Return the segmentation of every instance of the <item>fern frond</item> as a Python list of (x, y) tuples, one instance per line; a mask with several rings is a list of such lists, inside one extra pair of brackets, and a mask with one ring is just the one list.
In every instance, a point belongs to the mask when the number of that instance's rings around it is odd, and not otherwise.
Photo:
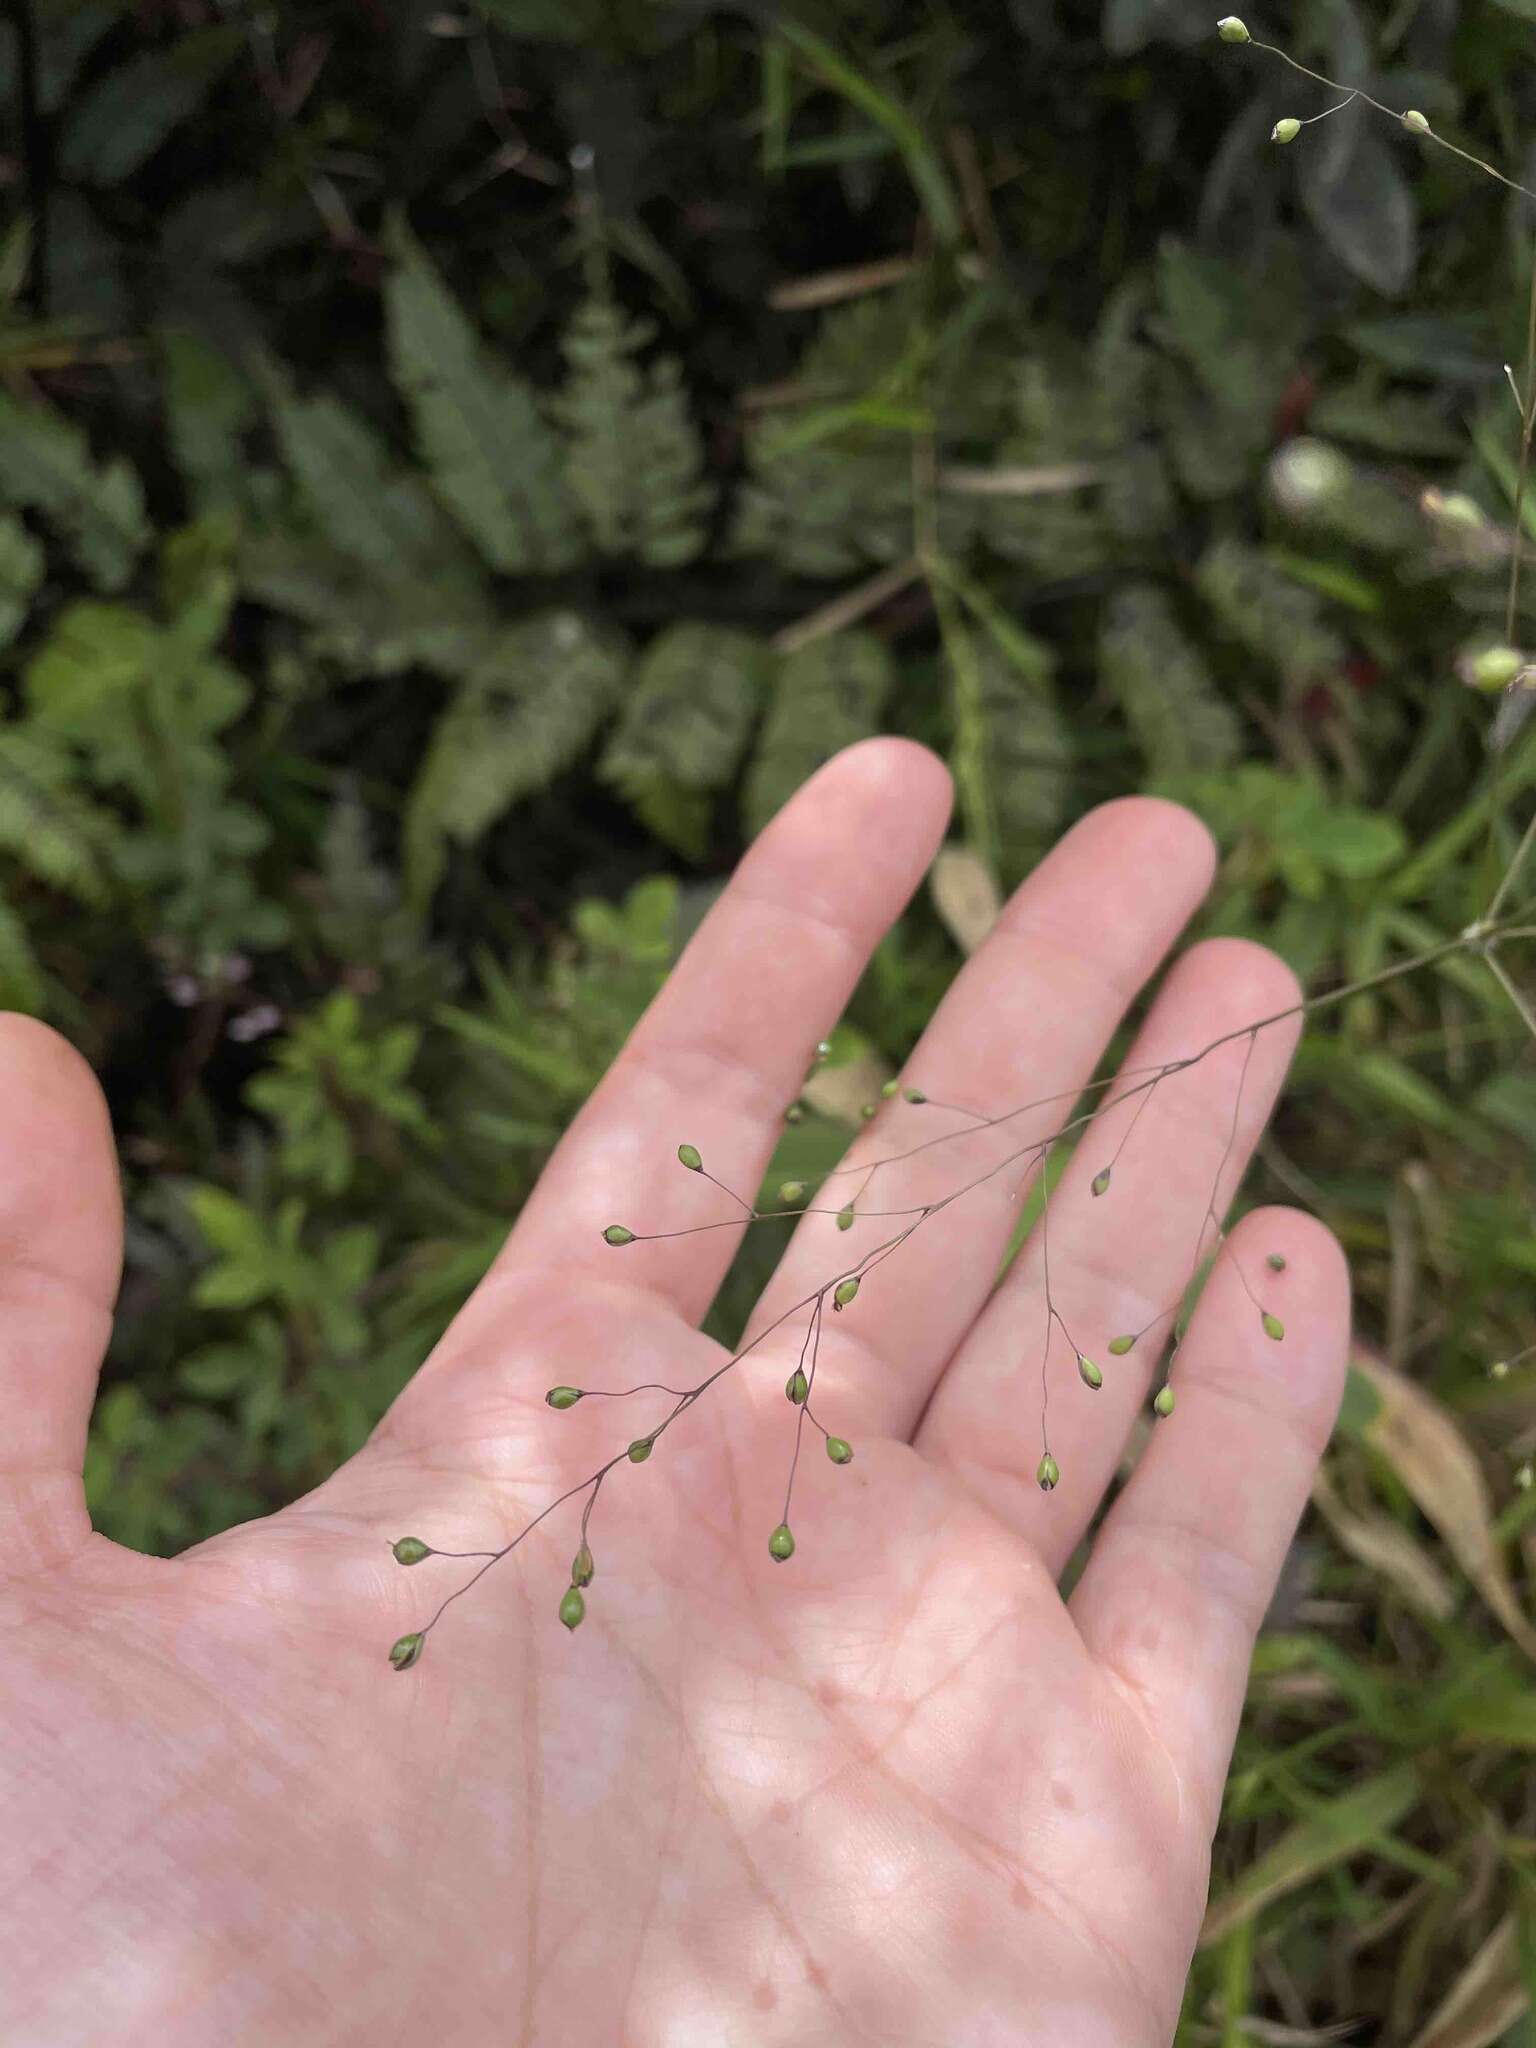
[(41, 580), (44, 564), (43, 551), (18, 519), (0, 516), (0, 647), (8, 646), (24, 623), (33, 593)]
[(563, 341), (570, 374), (553, 408), (567, 435), (567, 480), (598, 551), (611, 556), (632, 555), (655, 567), (677, 566), (693, 559), (701, 550), (715, 491), (703, 476), (703, 452), (675, 358), (661, 358), (645, 368), (638, 359), (652, 332), (644, 322), (630, 321), (608, 297), (597, 293), (577, 308)]
[(877, 731), (893, 679), (892, 661), (883, 642), (867, 631), (852, 630), (821, 637), (781, 659), (769, 707), (743, 791), (742, 808), (747, 829), (754, 835), (818, 768), (844, 747)]
[(159, 338), (163, 372), (163, 395), (170, 450), (199, 512), (244, 504), (250, 470), (242, 444), (243, 433), (253, 420), (257, 409), (255, 390), (232, 362), (206, 337), (184, 329), (165, 328)]
[(1118, 591), (1106, 606), (1099, 637), (1099, 669), (1123, 711), (1154, 780), (1167, 780), (1223, 766), (1237, 758), (1243, 745), (1238, 717), (1223, 699), (1200, 653), (1179, 627), (1166, 595), (1152, 584), (1138, 583)]
[(389, 577), (446, 572), (472, 582), (473, 569), (456, 532), (418, 474), (400, 469), (392, 462), (379, 435), (362, 418), (329, 395), (299, 396), (276, 367), (265, 363), (262, 372), (281, 449), (326, 539), (344, 555)]
[(0, 1007), (34, 1015), (41, 1014), (44, 1001), (44, 979), (24, 923), (12, 906), (0, 896)]
[(1315, 593), (1290, 580), (1258, 550), (1230, 537), (1213, 542), (1195, 569), (1195, 586), (1228, 636), (1248, 651), (1271, 664), (1294, 689), (1341, 665), (1346, 651), (1341, 637), (1323, 621), (1322, 602)]
[(620, 696), (630, 660), (623, 639), (570, 611), (542, 613), (506, 629), (459, 688), (458, 694), (439, 722), (406, 809), (405, 852), (408, 891), (414, 904), (424, 904), (440, 878), (449, 842), (470, 846), (517, 801), (547, 784), (579, 755)]
[(117, 591), (130, 580), (137, 558), (151, 536), (137, 473), (121, 457), (95, 464), (84, 432), (42, 404), (22, 404), (0, 391), (0, 498), (15, 508), (36, 510), (62, 534), (88, 578), (103, 591)]
[(1072, 747), (1053, 689), (1054, 658), (1047, 647), (1002, 613), (978, 591), (970, 597), (984, 631), (975, 632), (947, 588), (934, 587), (949, 677), (954, 739), (951, 764), (968, 838), (1004, 887), (1019, 880), (1062, 820), (1069, 796)]
[(617, 727), (602, 758), (600, 774), (622, 793), (656, 837), (697, 859), (704, 851), (713, 796), (728, 785), (745, 750), (772, 668), (767, 648), (748, 633), (704, 623), (682, 622), (660, 633), (645, 653)]
[(488, 593), (483, 586), (412, 569), (393, 577), (382, 576), (318, 539), (283, 530), (253, 534), (242, 543), (238, 560), (241, 587), (246, 595), (310, 626), (309, 645), (318, 656), (379, 675), (395, 674), (418, 663), (446, 676), (464, 675), (482, 656), (495, 626)]
[(86, 902), (99, 902), (105, 894), (101, 849), (110, 843), (113, 822), (70, 785), (76, 767), (65, 745), (15, 726), (0, 728), (0, 848), (35, 877)]
[(553, 572), (570, 568), (583, 553), (564, 473), (562, 451), (531, 386), (489, 355), (417, 239), (399, 222), (391, 235), (395, 264), (385, 288), (391, 373), (411, 412), (417, 445), (436, 491), (467, 537), (494, 567), (509, 573)]

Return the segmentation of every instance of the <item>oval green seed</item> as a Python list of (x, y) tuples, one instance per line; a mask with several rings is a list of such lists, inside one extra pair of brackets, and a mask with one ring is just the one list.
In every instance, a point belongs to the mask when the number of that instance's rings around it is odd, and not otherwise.
[(1102, 1371), (1095, 1362), (1083, 1355), (1079, 1355), (1077, 1361), (1080, 1378), (1087, 1387), (1096, 1391), (1102, 1388), (1103, 1382)]
[(801, 1202), (806, 1192), (806, 1183), (798, 1180), (788, 1180), (781, 1183), (776, 1197), (783, 1206), (790, 1206)]
[(907, 1087), (902, 1091), (905, 1100), (910, 1104), (920, 1105), (926, 1103), (928, 1099), (923, 1091), (915, 1087)]
[(1175, 1404), (1175, 1396), (1172, 1387), (1165, 1384), (1158, 1392), (1153, 1403), (1154, 1410), (1159, 1417), (1166, 1418), (1174, 1412)]
[(851, 1228), (855, 1219), (855, 1213), (851, 1202), (839, 1212), (836, 1219), (837, 1227), (841, 1230), (845, 1231)]
[(1041, 1458), (1037, 1471), (1037, 1481), (1042, 1491), (1048, 1492), (1054, 1489), (1059, 1481), (1060, 1474), (1057, 1460), (1047, 1451)]
[(582, 1390), (566, 1385), (560, 1385), (550, 1388), (545, 1396), (546, 1402), (551, 1408), (560, 1411), (568, 1410), (583, 1398)]
[(627, 1245), (634, 1241), (635, 1235), (631, 1230), (621, 1224), (612, 1224), (604, 1230), (603, 1235), (606, 1242), (611, 1246), (618, 1247)]
[(564, 1594), (560, 1602), (558, 1612), (560, 1621), (570, 1630), (574, 1630), (583, 1620), (585, 1613), (585, 1602), (581, 1592), (574, 1584)]
[(590, 1584), (595, 1574), (595, 1563), (588, 1545), (583, 1541), (573, 1559), (571, 1574), (573, 1586), (582, 1587)]
[(781, 1524), (771, 1534), (768, 1545), (770, 1554), (776, 1561), (786, 1561), (793, 1556), (795, 1549), (795, 1540), (788, 1524)]
[(827, 1455), (834, 1464), (845, 1465), (852, 1461), (854, 1455), (852, 1446), (845, 1440), (835, 1436), (829, 1436), (826, 1441)]
[(1268, 1311), (1264, 1311), (1261, 1318), (1263, 1330), (1270, 1339), (1277, 1342), (1283, 1340), (1285, 1333), (1284, 1326), (1280, 1319)]
[(643, 1438), (634, 1441), (628, 1446), (627, 1455), (630, 1461), (637, 1464), (645, 1462), (651, 1455), (653, 1444), (651, 1438)]
[(1101, 1196), (1108, 1191), (1111, 1183), (1111, 1169), (1107, 1167), (1096, 1173), (1091, 1184), (1091, 1195), (1096, 1198)]
[(840, 1282), (834, 1291), (834, 1310), (841, 1310), (851, 1303), (858, 1294), (860, 1283), (858, 1278), (852, 1276)]
[(1121, 1335), (1110, 1340), (1107, 1346), (1109, 1353), (1116, 1356), (1123, 1356), (1131, 1350), (1137, 1340), (1135, 1335)]
[(686, 1168), (695, 1172), (702, 1172), (702, 1158), (698, 1149), (690, 1143), (679, 1144), (677, 1155), (680, 1163)]
[(419, 1660), (424, 1646), (425, 1632), (413, 1632), (398, 1639), (389, 1652), (389, 1661), (398, 1672), (409, 1669)]
[(1284, 1255), (1277, 1253), (1272, 1253), (1267, 1256), (1266, 1262), (1271, 1271), (1278, 1273), (1285, 1271), (1287, 1267), (1287, 1261)]
[(422, 1540), (414, 1537), (405, 1537), (396, 1541), (392, 1547), (394, 1556), (397, 1562), (404, 1566), (413, 1566), (434, 1553)]
[(787, 1380), (785, 1390), (787, 1399), (794, 1404), (802, 1404), (807, 1400), (809, 1390), (807, 1377), (802, 1370), (797, 1369)]

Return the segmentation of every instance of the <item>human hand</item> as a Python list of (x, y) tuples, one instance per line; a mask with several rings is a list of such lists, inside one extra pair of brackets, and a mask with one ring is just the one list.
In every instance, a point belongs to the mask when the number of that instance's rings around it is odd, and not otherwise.
[[(91, 1533), (79, 1473), (119, 1264), (120, 1214), (110, 1139), (96, 1084), (62, 1040), (19, 1017), (1, 1024), (0, 1359), (0, 1721), (8, 1757), (0, 2038), (30, 2048), (438, 2043), (643, 2048), (840, 2044), (1164, 2048), (1174, 2030), (1252, 1643), (1338, 1403), (1349, 1321), (1343, 1258), (1319, 1223), (1282, 1209), (1246, 1217), (1215, 1266), (1177, 1357), (1177, 1403), (1110, 1512), (1069, 1605), (1055, 1591), (1146, 1402), (1157, 1335), (1116, 1359), (1103, 1346), (1178, 1300), (1211, 1206), (1222, 1213), (1279, 1086), (1297, 1025), (1241, 1030), (1296, 1000), (1287, 970), (1246, 942), (1206, 943), (1174, 968), (1126, 1061), (1145, 1069), (1239, 1036), (1153, 1090), (1102, 1202), (1089, 1186), (1135, 1111), (1111, 1108), (1069, 1164), (1049, 1205), (1053, 1302), (1105, 1375), (1092, 1393), (1058, 1334), (1050, 1355), (1054, 1492), (1037, 1488), (1044, 1302), (1038, 1229), (994, 1294), (1024, 1169), (1002, 1170), (930, 1216), (823, 1329), (813, 1405), (856, 1460), (801, 1459), (790, 1563), (769, 1558), (797, 1416), (784, 1400), (806, 1319), (792, 1316), (665, 1431), (648, 1463), (614, 1467), (590, 1531), (598, 1572), (574, 1634), (554, 1615), (577, 1538), (570, 1508), (552, 1514), (435, 1626), (421, 1663), (397, 1676), (384, 1652), (428, 1617), (467, 1569), (438, 1557), (402, 1571), (387, 1544), (405, 1533), (466, 1554), (500, 1545), (669, 1409), (659, 1394), (550, 1412), (547, 1387), (697, 1386), (726, 1356), (696, 1330), (738, 1242), (735, 1228), (608, 1248), (601, 1225), (684, 1231), (727, 1210), (672, 1154), (687, 1139), (728, 1186), (755, 1191), (809, 1057), (935, 850), (949, 801), (943, 770), (918, 747), (877, 740), (839, 756), (767, 828), (553, 1159), (493, 1270), (355, 1458), (290, 1508), (159, 1561)], [(1042, 863), (958, 979), (906, 1070), (931, 1095), (991, 1112), (1079, 1087), (1210, 881), (1206, 832), (1175, 806), (1135, 798), (1093, 812)], [(921, 1209), (1060, 1124), (1062, 1104), (924, 1151), (881, 1172), (870, 1207)], [(755, 1315), (748, 1339), (891, 1234), (875, 1217), (843, 1233), (807, 1215)], [(869, 1160), (966, 1120), (895, 1103), (854, 1146)], [(1286, 1341), (1267, 1340), (1239, 1277), (1275, 1253)]]

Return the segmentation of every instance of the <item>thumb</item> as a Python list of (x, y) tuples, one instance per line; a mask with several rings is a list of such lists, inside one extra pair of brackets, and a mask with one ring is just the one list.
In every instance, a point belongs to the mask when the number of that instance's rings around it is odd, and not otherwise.
[(20, 1574), (58, 1562), (82, 1548), (90, 1534), (82, 1476), (88, 1423), (111, 1324), (122, 1256), (122, 1211), (114, 1146), (104, 1097), (87, 1063), (58, 1033), (26, 1016), (0, 1012), (0, 1416), (0, 1557)]

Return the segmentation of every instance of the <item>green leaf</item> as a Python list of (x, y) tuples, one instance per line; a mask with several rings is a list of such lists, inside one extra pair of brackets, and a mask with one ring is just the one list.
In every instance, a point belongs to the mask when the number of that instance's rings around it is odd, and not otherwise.
[(517, 801), (543, 786), (576, 759), (620, 697), (630, 655), (625, 641), (570, 611), (543, 612), (507, 629), (465, 681), (438, 726), (408, 802), (405, 828), (407, 884), (413, 901), (424, 904), (439, 880), (448, 842), (471, 845)]
[(1390, 816), (1347, 806), (1331, 806), (1306, 814), (1296, 833), (1300, 844), (1328, 871), (1348, 880), (1366, 880), (1387, 872), (1403, 859), (1408, 849), (1407, 835), (1398, 820)]
[(853, 630), (824, 636), (782, 657), (769, 708), (743, 791), (742, 808), (748, 832), (755, 834), (812, 774), (842, 748), (877, 731), (894, 675), (886, 645), (867, 631)]
[(1462, 1134), (1464, 1119), (1457, 1106), (1439, 1090), (1394, 1055), (1373, 1048), (1352, 1056), (1347, 1068), (1354, 1081), (1376, 1101), (1411, 1122), (1456, 1135)]
[(107, 74), (72, 104), (59, 157), (59, 171), (69, 180), (110, 187), (128, 177), (159, 149), (178, 125), (193, 113), (241, 50), (245, 38), (240, 28), (233, 26), (184, 34), (164, 50), (145, 51)]
[(1260, 551), (1230, 537), (1214, 541), (1197, 565), (1194, 578), (1197, 590), (1227, 634), (1243, 648), (1271, 664), (1295, 687), (1340, 667), (1345, 647), (1339, 635), (1324, 623), (1322, 608), (1314, 592), (1290, 580)]
[(951, 763), (969, 839), (996, 876), (1007, 885), (1018, 880), (1063, 817), (1068, 792), (1071, 748), (1051, 684), (1054, 659), (1047, 647), (1003, 615), (983, 610), (993, 629), (985, 638), (974, 634), (947, 595), (939, 601), (939, 615), (948, 668), (954, 735)]
[(1226, 766), (1241, 753), (1242, 733), (1237, 713), (1224, 700), (1200, 652), (1179, 627), (1166, 594), (1151, 584), (1137, 583), (1117, 591), (1102, 612), (1098, 657), (1102, 676), (1122, 708), (1152, 776), (1161, 781)]
[(1200, 1947), (1210, 1946), (1271, 1903), (1345, 1861), (1377, 1845), (1417, 1803), (1420, 1787), (1413, 1767), (1405, 1765), (1365, 1781), (1355, 1789), (1322, 1804), (1288, 1830), (1243, 1873), (1233, 1888), (1209, 1908), (1200, 1937)]
[(260, 1257), (265, 1249), (265, 1233), (260, 1217), (236, 1197), (213, 1184), (199, 1184), (187, 1191), (187, 1206), (201, 1234), (211, 1249), (225, 1255), (252, 1259)]
[(44, 1005), (44, 984), (42, 972), (23, 921), (6, 901), (0, 896), (0, 1006), (33, 1015), (40, 1014)]
[(43, 733), (11, 725), (0, 729), (0, 845), (31, 873), (87, 902), (99, 902), (106, 892), (100, 849), (108, 844), (115, 824), (72, 787), (74, 763), (64, 745)]
[(32, 595), (42, 578), (44, 562), (43, 551), (18, 519), (0, 516), (0, 648), (9, 645), (27, 616)]
[(396, 470), (373, 427), (329, 395), (299, 397), (278, 370), (263, 366), (273, 417), (282, 450), (326, 537), (340, 552), (384, 575), (398, 576), (421, 572), (458, 553), (456, 540), (418, 476)]
[(607, 295), (597, 293), (578, 308), (562, 341), (570, 370), (563, 391), (551, 406), (567, 434), (567, 481), (597, 550), (611, 556), (633, 555), (651, 566), (672, 567), (692, 560), (701, 550), (714, 492), (703, 476), (703, 448), (690, 415), (677, 361), (665, 357), (645, 368), (638, 359), (652, 332), (645, 323), (628, 319)]
[(248, 491), (249, 471), (241, 438), (257, 414), (256, 391), (225, 354), (203, 335), (184, 329), (166, 328), (159, 334), (167, 428), (172, 456), (202, 509), (244, 503)]
[(708, 799), (728, 785), (743, 755), (771, 674), (773, 660), (762, 643), (745, 632), (703, 623), (683, 622), (664, 630), (645, 651), (616, 729), (603, 756), (598, 773), (622, 792), (656, 834), (693, 858), (702, 856), (710, 809)]
[(392, 376), (412, 413), (417, 444), (437, 492), (460, 527), (493, 567), (511, 573), (551, 572), (569, 568), (582, 554), (573, 505), (562, 472), (563, 450), (541, 411), (534, 389), (488, 355), (419, 243), (402, 222), (397, 222), (390, 237), (395, 260), (385, 291)]
[(44, 405), (20, 403), (0, 391), (0, 497), (15, 508), (39, 511), (66, 538), (85, 572), (100, 589), (114, 591), (126, 584), (150, 533), (138, 476), (121, 458), (95, 465), (84, 432)]

